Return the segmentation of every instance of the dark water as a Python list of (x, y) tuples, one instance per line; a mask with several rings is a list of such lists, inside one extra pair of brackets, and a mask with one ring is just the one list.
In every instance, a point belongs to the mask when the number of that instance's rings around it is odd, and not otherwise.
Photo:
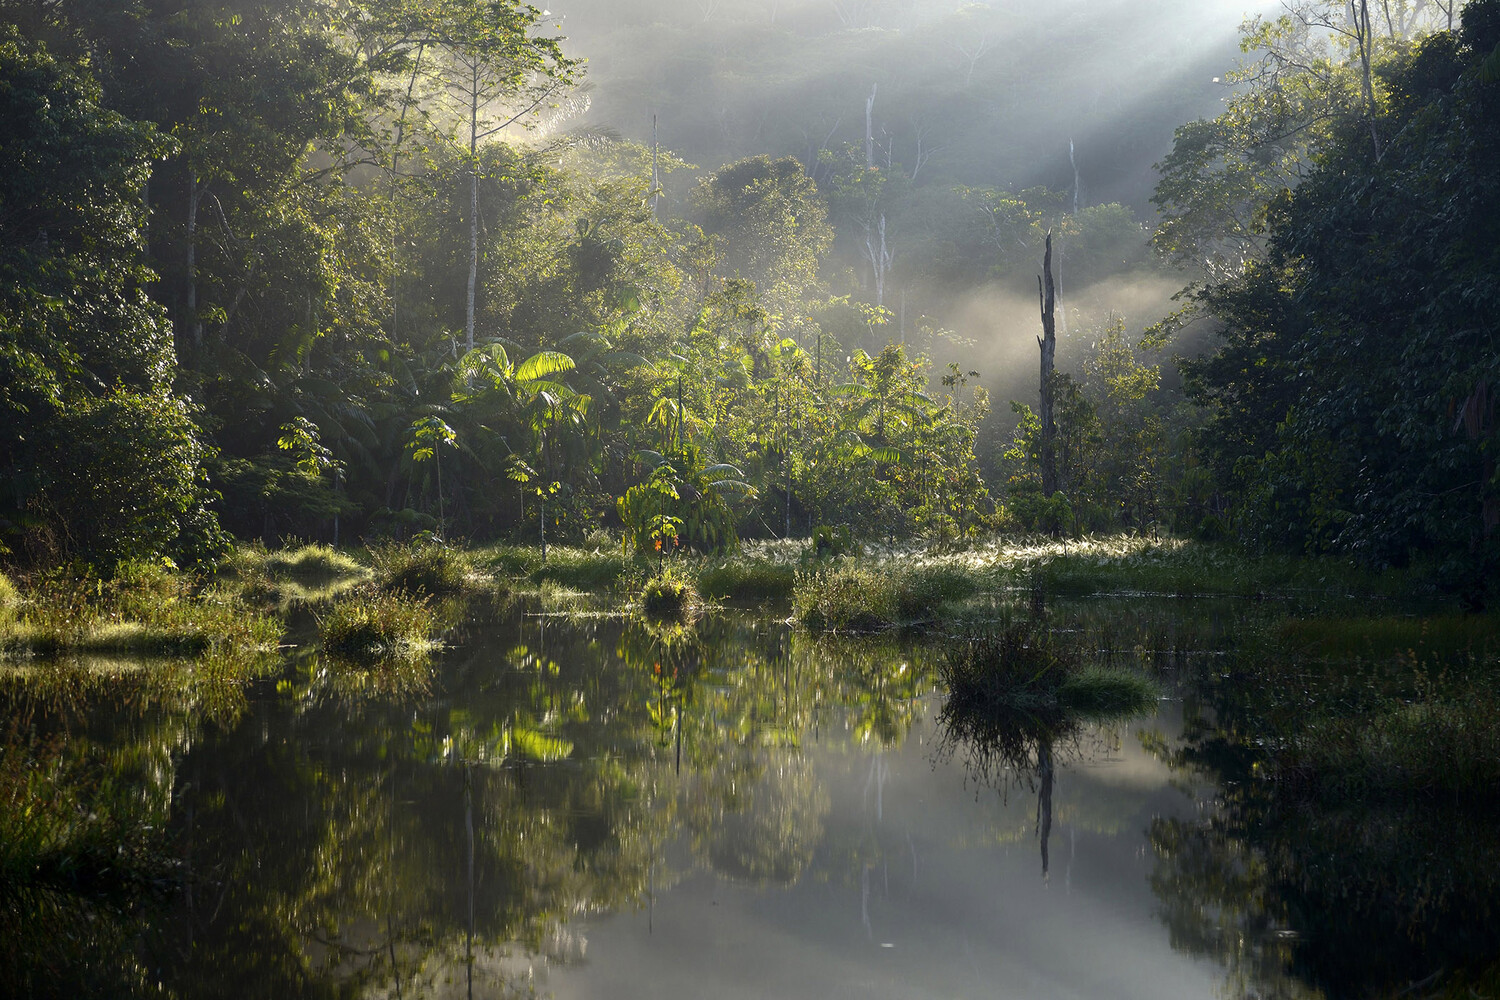
[(1493, 885), (1493, 830), (1431, 810), (1291, 812), (1267, 798), (1233, 728), (1241, 608), (1079, 605), (1066, 626), (1109, 660), (1156, 674), (1170, 694), (1153, 714), (1121, 723), (1078, 723), (1010, 765), (944, 733), (934, 643), (813, 639), (773, 622), (729, 615), (706, 620), (686, 639), (609, 618), (574, 621), (506, 614), (465, 626), (430, 674), (381, 681), (338, 674), (304, 651), (245, 694), (185, 693), (127, 670), (105, 680), (41, 685), (8, 679), (0, 805), (12, 840), (29, 828), (16, 811), (43, 800), (54, 826), (106, 833), (85, 864), (0, 895), (1, 989), (15, 995), (322, 997), (1162, 997), (1355, 995), (1493, 952), (1480, 909)]

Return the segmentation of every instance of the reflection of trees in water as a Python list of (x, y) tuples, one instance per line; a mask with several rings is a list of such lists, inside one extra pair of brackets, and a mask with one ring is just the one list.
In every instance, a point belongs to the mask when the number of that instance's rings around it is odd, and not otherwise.
[(1151, 882), (1175, 948), (1215, 960), (1226, 968), (1225, 995), (1267, 997), (1395, 995), (1464, 970), (1492, 969), (1500, 953), (1500, 855), (1490, 810), (1440, 801), (1316, 801), (1261, 776), (1262, 742), (1286, 731), (1282, 716), (1306, 717), (1330, 696), (1348, 712), (1358, 689), (1345, 674), (1317, 664), (1218, 663), (1195, 679), (1187, 698), (1191, 714), (1181, 744), (1158, 749), (1173, 767), (1207, 772), (1221, 786), (1214, 809), (1200, 819), (1154, 820), (1148, 834), (1156, 857)]
[[(78, 804), (105, 770), (138, 797), (131, 815), (185, 881), (181, 891), (163, 902), (132, 894), (109, 921), (71, 900), (41, 926), (58, 929), (55, 949), (28, 948), (33, 972), (80, 968), (121, 997), (148, 991), (147, 979), (183, 996), (219, 993), (230, 982), (247, 993), (313, 996), (357, 992), (394, 996), (417, 987), (439, 993), (473, 973), (476, 992), (500, 995), (522, 981), (529, 961), (578, 959), (584, 947), (568, 923), (578, 915), (632, 907), (679, 877), (661, 859), (681, 822), (703, 863), (734, 878), (763, 882), (795, 881), (823, 839), (829, 798), (801, 747), (816, 733), (850, 733), (824, 746), (895, 745), (904, 737), (931, 677), (918, 656), (893, 644), (824, 645), (776, 627), (710, 619), (693, 634), (669, 637), (602, 620), (564, 627), (533, 618), (489, 633), (476, 626), (474, 643), (440, 660), (430, 682), (337, 683), (314, 656), (287, 662), (282, 683), (251, 706), (235, 686), (206, 724), (202, 692), (186, 700), (147, 686), (81, 690), (26, 719), (26, 740), (71, 717), (59, 754), (104, 759), (83, 769), (58, 768), (59, 794)], [(28, 901), (11, 912), (36, 921), (44, 909)]]
[(796, 881), (811, 860), (823, 834), (823, 822), (830, 805), (830, 797), (799, 750), (750, 746), (727, 749), (716, 768), (687, 777), (682, 791), (684, 816), (696, 849), (706, 857), (714, 870), (728, 877), (757, 884), (788, 884)]

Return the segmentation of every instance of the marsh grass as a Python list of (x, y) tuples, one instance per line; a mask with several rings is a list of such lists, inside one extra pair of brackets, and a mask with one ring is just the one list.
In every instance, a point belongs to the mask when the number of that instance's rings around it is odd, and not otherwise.
[(273, 648), (282, 635), (279, 621), (216, 589), (194, 594), (192, 579), (156, 564), (124, 564), (109, 581), (57, 572), (37, 576), (14, 617), (0, 623), (0, 651), (14, 657), (118, 654), (155, 657), (199, 656), (212, 652), (252, 653)]
[(1176, 539), (1153, 539), (1137, 536), (1110, 536), (1031, 546), (1011, 551), (1004, 560), (1016, 569), (1026, 571), (1052, 595), (1119, 593), (1188, 596), (1215, 595), (1259, 598), (1298, 594), (1332, 596), (1356, 594), (1385, 597), (1400, 596), (1411, 582), (1392, 574), (1377, 574), (1333, 559), (1305, 559), (1274, 555), (1254, 556), (1228, 545)]
[(308, 544), (293, 549), (273, 551), (265, 554), (263, 564), (268, 574), (274, 578), (283, 579), (287, 578), (311, 581), (327, 581), (340, 578), (367, 578), (371, 570), (353, 556), (325, 544)]
[(1374, 712), (1321, 719), (1289, 739), (1273, 757), (1272, 774), (1299, 795), (1364, 802), (1380, 800), (1402, 801), (1415, 796), (1475, 805), (1500, 801), (1500, 700), (1493, 691), (1477, 691), (1462, 700), (1434, 699), (1409, 703), (1393, 702)]
[(807, 628), (838, 631), (869, 632), (900, 626), (911, 627), (934, 623), (951, 605), (974, 594), (979, 585), (974, 575), (954, 566), (940, 564), (903, 567), (851, 560), (797, 573), (792, 599), (794, 617)]
[(1470, 661), (1493, 661), (1500, 657), (1500, 619), (1493, 615), (1460, 615), (1455, 614), (1423, 617), (1327, 617), (1288, 619), (1277, 628), (1277, 636), (1287, 647), (1301, 655), (1334, 659), (1363, 660), (1403, 659), (1415, 663), (1458, 663)]
[(377, 588), (388, 593), (402, 592), (412, 595), (423, 595), (439, 598), (460, 593), (466, 588), (472, 567), (472, 558), (468, 552), (452, 546), (433, 543), (407, 544), (387, 543), (370, 548)]
[(432, 634), (438, 618), (427, 596), (405, 591), (372, 590), (351, 592), (338, 598), (324, 611), (315, 615), (322, 648), (334, 657), (350, 663), (363, 664), (381, 660), (425, 655), (433, 649)]
[(791, 600), (796, 582), (796, 569), (794, 565), (778, 563), (762, 559), (737, 559), (707, 563), (699, 569), (697, 581), (699, 592), (710, 598), (753, 604), (767, 604)]
[(20, 596), (13, 583), (4, 573), (0, 573), (0, 626), (13, 622), (16, 617)]

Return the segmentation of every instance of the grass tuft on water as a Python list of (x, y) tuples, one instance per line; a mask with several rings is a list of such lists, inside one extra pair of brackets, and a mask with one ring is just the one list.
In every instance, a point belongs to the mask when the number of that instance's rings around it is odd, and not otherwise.
[(436, 623), (436, 615), (426, 596), (408, 592), (362, 591), (347, 594), (335, 599), (326, 612), (316, 616), (319, 635), (324, 651), (359, 664), (382, 659), (420, 656), (432, 649), (431, 635)]
[(1130, 671), (1084, 663), (1077, 647), (1061, 641), (1042, 624), (1028, 619), (1009, 623), (996, 632), (953, 646), (939, 666), (939, 673), (949, 690), (951, 711), (958, 713), (989, 713), (1021, 711), (1059, 712), (1097, 720), (1126, 717), (1149, 711), (1161, 694), (1152, 680)]
[(294, 549), (269, 552), (264, 556), (264, 566), (268, 574), (274, 578), (291, 578), (304, 580), (329, 580), (341, 578), (362, 578), (370, 575), (370, 570), (351, 555), (324, 544), (307, 544)]
[(698, 573), (698, 586), (700, 593), (718, 599), (757, 604), (769, 604), (788, 600), (793, 596), (797, 575), (795, 566), (762, 559), (736, 559), (705, 565)]
[(695, 616), (700, 606), (700, 598), (694, 581), (674, 566), (665, 566), (649, 579), (642, 588), (641, 605), (644, 614), (649, 618), (659, 620), (688, 620)]

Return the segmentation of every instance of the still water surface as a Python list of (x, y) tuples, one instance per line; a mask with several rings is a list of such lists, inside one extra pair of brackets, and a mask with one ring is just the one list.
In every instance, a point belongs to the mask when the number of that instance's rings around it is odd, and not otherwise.
[[(916, 641), (814, 639), (775, 622), (731, 615), (708, 618), (686, 639), (611, 618), (573, 621), (508, 612), (480, 616), (459, 632), (425, 683), (377, 685), (342, 678), (302, 652), (240, 705), (185, 705), (124, 680), (43, 705), (14, 700), (11, 736), (44, 748), (62, 795), (113, 774), (121, 822), (151, 825), (187, 888), (87, 902), (42, 892), (8, 903), (14, 965), (4, 984), (37, 995), (493, 997), (1206, 997), (1217, 993), (1313, 996), (1284, 907), (1267, 900), (1265, 851), (1219, 822), (1228, 790), (1193, 761), (1215, 714), (1175, 667), (1160, 673), (1170, 694), (1151, 716), (1110, 724), (1078, 722), (1052, 749), (1057, 765), (1050, 789), (1033, 766), (1008, 767), (944, 733), (934, 664), (942, 649)], [(1195, 625), (1157, 618), (1152, 631), (1218, 676), (1215, 616), (1197, 608)], [(1143, 646), (1118, 659), (1162, 669)]]

